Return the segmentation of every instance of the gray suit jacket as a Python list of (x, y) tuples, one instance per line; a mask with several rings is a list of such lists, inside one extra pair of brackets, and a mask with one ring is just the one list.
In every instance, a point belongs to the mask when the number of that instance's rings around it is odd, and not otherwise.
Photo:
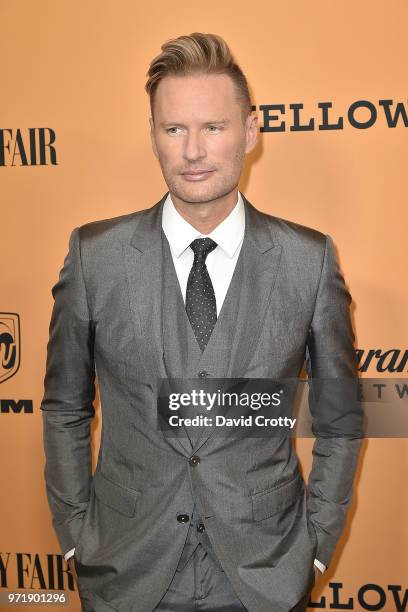
[[(306, 593), (315, 557), (329, 565), (351, 501), (353, 480), (362, 439), (360, 405), (336, 405), (336, 397), (328, 396), (313, 409), (314, 434), (313, 464), (307, 487), (303, 480), (290, 438), (249, 437), (227, 440), (206, 429), (194, 451), (201, 459), (199, 466), (189, 463), (190, 452), (180, 439), (167, 437), (156, 427), (156, 395), (158, 378), (165, 378), (161, 324), (162, 256), (161, 212), (165, 196), (151, 208), (111, 219), (89, 223), (73, 230), (63, 268), (52, 292), (55, 301), (50, 326), (44, 393), (42, 404), (46, 461), (45, 478), (54, 527), (63, 553), (74, 547), (80, 588), (97, 611), (148, 612), (154, 609), (171, 581), (186, 538), (186, 527), (175, 519), (192, 511), (192, 491), (211, 543), (236, 592), (250, 612), (286, 612)], [(297, 378), (306, 360), (313, 378), (357, 378), (349, 310), (350, 298), (337, 264), (331, 238), (315, 230), (257, 211), (245, 197), (246, 230), (241, 252), (243, 281), (238, 299), (234, 334), (228, 341), (228, 354), (216, 362), (211, 376), (237, 378)], [(94, 415), (95, 375), (98, 379), (102, 411), (102, 438), (95, 475), (91, 468), (90, 425)], [(335, 437), (327, 435), (334, 415), (353, 412), (352, 435)]]

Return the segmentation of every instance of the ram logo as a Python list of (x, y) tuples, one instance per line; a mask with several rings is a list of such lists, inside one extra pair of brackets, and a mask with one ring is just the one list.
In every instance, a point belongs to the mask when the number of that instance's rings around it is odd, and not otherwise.
[(19, 315), (15, 313), (0, 313), (0, 383), (4, 382), (13, 376), (18, 371), (20, 364), (20, 322)]

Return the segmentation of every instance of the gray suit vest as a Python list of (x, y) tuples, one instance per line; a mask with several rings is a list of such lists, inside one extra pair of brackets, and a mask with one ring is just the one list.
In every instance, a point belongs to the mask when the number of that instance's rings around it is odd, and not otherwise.
[[(203, 375), (222, 378), (225, 374), (234, 333), (235, 333), (239, 301), (242, 284), (242, 249), (238, 259), (234, 273), (215, 326), (205, 350), (201, 352), (186, 312), (184, 302), (167, 238), (163, 235), (163, 265), (162, 320), (164, 359), (168, 378), (197, 378)], [(190, 519), (187, 537), (178, 566), (179, 571), (185, 566), (200, 542), (218, 565), (220, 565), (216, 557), (200, 517), (195, 509), (194, 498), (194, 510)], [(186, 440), (191, 447), (192, 454), (202, 431), (198, 428), (188, 428)], [(190, 494), (194, 497), (192, 489)]]

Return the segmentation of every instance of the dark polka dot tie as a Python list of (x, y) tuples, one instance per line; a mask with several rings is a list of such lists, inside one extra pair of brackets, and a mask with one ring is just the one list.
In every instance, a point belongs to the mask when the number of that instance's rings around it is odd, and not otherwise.
[(194, 261), (187, 281), (186, 298), (186, 311), (201, 350), (203, 351), (208, 342), (217, 319), (216, 300), (212, 283), (207, 268), (205, 261), (208, 254), (217, 247), (217, 243), (210, 238), (200, 238), (193, 241), (190, 246), (194, 253)]

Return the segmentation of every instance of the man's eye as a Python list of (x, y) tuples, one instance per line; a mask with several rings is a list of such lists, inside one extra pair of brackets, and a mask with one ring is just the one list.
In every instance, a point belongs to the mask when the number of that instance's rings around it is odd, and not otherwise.
[(211, 125), (209, 127), (208, 125), (208, 130), (213, 133), (214, 133), (218, 132), (221, 128), (219, 126)]
[(180, 128), (176, 126), (175, 127), (171, 127), (166, 130), (167, 133), (170, 134), (175, 134), (178, 132), (176, 131), (180, 129)]

